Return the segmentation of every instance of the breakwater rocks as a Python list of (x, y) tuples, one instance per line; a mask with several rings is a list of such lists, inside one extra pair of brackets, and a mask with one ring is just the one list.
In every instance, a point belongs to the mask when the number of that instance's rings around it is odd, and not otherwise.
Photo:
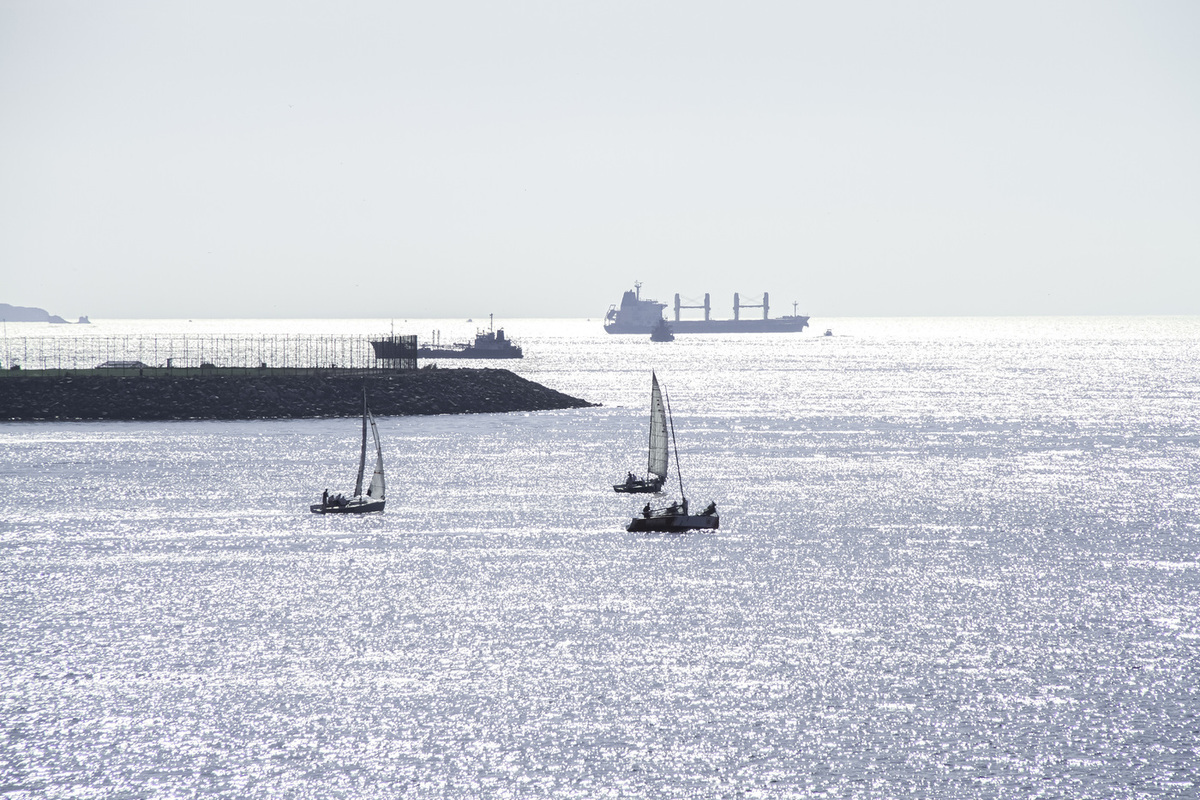
[(81, 372), (59, 376), (0, 377), (0, 420), (15, 421), (61, 420), (144, 420), (305, 418), (359, 416), (364, 384), (373, 413), (384, 416), (508, 412), (588, 407), (592, 404), (525, 379), (504, 369), (424, 369), (410, 371), (363, 374), (333, 370), (302, 374), (273, 374), (269, 369), (252, 376), (108, 376)]

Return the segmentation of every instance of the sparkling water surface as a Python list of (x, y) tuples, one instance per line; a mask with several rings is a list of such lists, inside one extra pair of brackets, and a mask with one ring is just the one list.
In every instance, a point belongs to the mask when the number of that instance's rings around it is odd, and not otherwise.
[[(309, 514), (322, 489), (352, 489), (359, 435), (357, 418), (226, 423), (0, 423), (1, 796), (10, 797), (1190, 797), (1200, 791), (1200, 403), (1200, 318), (822, 319), (837, 335), (680, 336), (670, 344), (602, 333), (598, 320), (511, 320), (504, 325), (528, 357), (497, 365), (602, 406), (526, 414), (379, 418), (389, 490), (387, 512), (358, 519)], [(623, 527), (645, 500), (610, 491), (628, 470), (644, 470), (650, 369), (669, 393), (690, 503), (718, 502), (721, 530), (687, 535), (628, 534)], [(467, 339), (476, 325), (458, 321), (100, 321), (62, 335), (185, 333), (413, 333)], [(46, 327), (8, 325), (7, 335), (46, 335)]]

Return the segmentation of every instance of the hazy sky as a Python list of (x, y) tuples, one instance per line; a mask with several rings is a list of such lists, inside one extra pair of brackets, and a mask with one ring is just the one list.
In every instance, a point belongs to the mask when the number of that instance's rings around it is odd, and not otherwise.
[(654, 298), (712, 296), (722, 317), (734, 293), (770, 292), (777, 312), (814, 315), (1200, 313), (1200, 4), (1194, 0), (945, 2), (459, 1), (219, 2), (0, 0), (0, 301), (95, 317), (599, 317), (637, 279)]

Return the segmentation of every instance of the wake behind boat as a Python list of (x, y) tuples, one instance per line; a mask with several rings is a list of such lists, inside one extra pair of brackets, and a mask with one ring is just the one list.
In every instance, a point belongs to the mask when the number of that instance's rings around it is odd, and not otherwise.
[[(630, 532), (684, 532), (692, 530), (720, 528), (715, 502), (711, 502), (698, 514), (690, 514), (688, 503), (683, 487), (680, 462), (668, 397), (666, 397), (665, 420), (670, 426), (670, 433), (675, 452), (675, 459), (680, 491), (680, 501), (654, 510), (648, 502), (638, 517), (634, 517), (625, 529)], [(655, 465), (656, 456), (654, 438), (655, 420), (662, 415), (663, 397), (656, 377), (652, 371), (652, 406), (651, 465)], [(662, 465), (662, 477), (657, 480), (659, 488), (665, 480), (666, 466), (665, 423), (657, 423), (664, 426)], [(658, 478), (658, 474), (652, 471), (651, 475)], [(622, 491), (618, 484), (614, 489)]]
[[(326, 514), (333, 513), (356, 513), (383, 512), (385, 503), (385, 481), (381, 447), (379, 436), (374, 418), (369, 411), (364, 389), (362, 433), (360, 459), (354, 493), (349, 499), (342, 494), (329, 495), (328, 490), (324, 492), (321, 503), (309, 506), (312, 513)], [(367, 449), (367, 432), (368, 422), (373, 436), (376, 453), (376, 463), (365, 496), (363, 490)]]

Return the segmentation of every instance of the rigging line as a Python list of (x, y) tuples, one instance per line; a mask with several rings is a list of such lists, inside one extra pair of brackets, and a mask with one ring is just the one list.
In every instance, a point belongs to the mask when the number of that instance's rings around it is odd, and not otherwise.
[(365, 382), (364, 380), (363, 403), (362, 438), (360, 454), (360, 461), (358, 471), (354, 496), (361, 496), (362, 492), (362, 485), (365, 467), (366, 448), (367, 440), (367, 402), (366, 395)]
[(675, 458), (680, 489), (681, 498), (681, 502), (686, 502), (682, 481), (682, 477), (678, 452), (677, 442), (673, 425), (673, 414), (672, 416), (669, 400), (669, 394), (664, 388), (663, 393), (666, 402), (668, 414), (670, 422), (672, 442), (675, 450)]

